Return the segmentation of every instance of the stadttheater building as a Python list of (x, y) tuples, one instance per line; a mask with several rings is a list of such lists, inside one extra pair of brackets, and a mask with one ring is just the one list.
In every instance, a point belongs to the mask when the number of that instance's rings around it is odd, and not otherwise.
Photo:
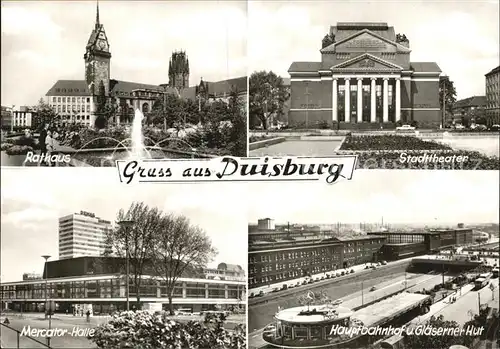
[(405, 35), (396, 34), (394, 28), (385, 23), (338, 23), (330, 28), (329, 41), (320, 51), (321, 62), (293, 62), (288, 70), (291, 80), (291, 104), (289, 114), (289, 125), (311, 127), (323, 124), (336, 125), (340, 128), (393, 128), (398, 123), (416, 124), (420, 127), (437, 128), (441, 125), (441, 116), (439, 98), (439, 78), (442, 71), (435, 62), (411, 62), (410, 57), (411, 52), (409, 41)]

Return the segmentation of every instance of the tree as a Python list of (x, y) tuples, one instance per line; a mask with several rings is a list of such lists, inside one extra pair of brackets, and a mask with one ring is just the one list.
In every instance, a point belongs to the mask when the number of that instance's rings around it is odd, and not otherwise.
[(229, 144), (230, 155), (242, 157), (246, 156), (247, 148), (247, 120), (246, 116), (245, 105), (240, 101), (239, 94), (237, 90), (233, 90), (230, 95), (228, 108), (229, 112), (232, 116), (231, 122), (232, 126), (229, 137), (230, 145)]
[(105, 114), (106, 102), (105, 89), (102, 79), (99, 84), (97, 97), (96, 98), (96, 112), (95, 126), (97, 129), (101, 129), (106, 127), (107, 125), (107, 119)]
[[(441, 110), (443, 110), (443, 99), (446, 105), (445, 118), (444, 123), (447, 123), (446, 115), (453, 115), (452, 110), (453, 110), (453, 106), (456, 101), (456, 90), (453, 81), (450, 80), (448, 76), (441, 76), (439, 80), (439, 101)], [(444, 100), (443, 98), (444, 95)]]
[(52, 107), (43, 100), (41, 97), (37, 105), (33, 106), (32, 108), (35, 112), (33, 116), (32, 123), (32, 127), (36, 129), (41, 129), (46, 124), (55, 122), (60, 120), (60, 117)]
[(328, 33), (330, 34), (326, 34), (322, 40), (322, 49), (329, 46), (334, 43), (335, 43), (335, 35), (332, 33)]
[(261, 124), (264, 129), (267, 129), (270, 115), (282, 115), (285, 103), (288, 99), (290, 95), (288, 89), (284, 86), (282, 78), (271, 71), (269, 72), (262, 71), (258, 72), (254, 72), (250, 77), (249, 84), (249, 111), (251, 127)]
[[(405, 340), (405, 347), (409, 349), (419, 349), (423, 348), (432, 349), (447, 349), (453, 345), (458, 345), (463, 343), (463, 338), (459, 336), (455, 336), (445, 333), (444, 335), (426, 336), (413, 334), (411, 335), (406, 335)], [(460, 328), (459, 324), (454, 321), (445, 321), (443, 316), (441, 315), (437, 317), (432, 316), (427, 324), (429, 327), (436, 328), (452, 328), (450, 329)]]
[(152, 208), (141, 202), (133, 202), (126, 211), (122, 209), (117, 213), (117, 222), (129, 220), (134, 222), (133, 227), (126, 228), (121, 226), (109, 231), (106, 237), (106, 244), (111, 246), (118, 257), (126, 258), (128, 250), (130, 270), (130, 275), (136, 295), (137, 305), (138, 309), (140, 305), (140, 294), (142, 278), (148, 264), (148, 255), (154, 244), (153, 238), (160, 228), (161, 219), (161, 212), (156, 208)]
[(173, 305), (172, 300), (176, 283), (179, 278), (189, 269), (196, 269), (206, 267), (207, 263), (211, 262), (217, 253), (214, 247), (212, 247), (211, 241), (204, 231), (198, 227), (191, 225), (190, 221), (184, 216), (176, 216), (172, 214), (161, 214), (155, 219), (158, 219), (157, 228), (153, 236), (151, 252), (151, 258), (156, 274), (164, 280), (166, 285), (166, 291), (169, 302), (170, 313), (173, 314)]

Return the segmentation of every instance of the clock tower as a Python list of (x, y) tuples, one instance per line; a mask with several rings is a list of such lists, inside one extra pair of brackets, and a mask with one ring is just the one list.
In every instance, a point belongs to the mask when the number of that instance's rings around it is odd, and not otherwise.
[(102, 81), (105, 91), (105, 95), (109, 97), (110, 65), (110, 61), (111, 55), (108, 40), (102, 24), (100, 24), (99, 15), (99, 5), (97, 2), (96, 23), (86, 46), (86, 51), (84, 56), (85, 64), (85, 79), (90, 92), (94, 95), (99, 94), (99, 87)]

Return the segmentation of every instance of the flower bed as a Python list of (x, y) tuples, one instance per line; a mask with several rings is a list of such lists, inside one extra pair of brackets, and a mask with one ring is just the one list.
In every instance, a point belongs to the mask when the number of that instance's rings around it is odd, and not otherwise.
[(451, 150), (452, 148), (446, 145), (437, 142), (427, 141), (412, 136), (394, 135), (347, 135), (340, 149), (341, 150), (366, 150), (364, 151), (373, 150)]
[(246, 349), (246, 332), (243, 325), (231, 332), (223, 328), (224, 319), (220, 318), (215, 321), (202, 323), (193, 321), (182, 323), (170, 319), (166, 312), (152, 314), (146, 311), (140, 311), (136, 312), (128, 311), (113, 316), (108, 323), (99, 325), (95, 330), (95, 335), (87, 337), (100, 348), (112, 349), (131, 348), (158, 348), (173, 349), (177, 348), (196, 349), (206, 348), (221, 349)]
[[(444, 150), (438, 150), (425, 152), (420, 150), (415, 151), (390, 151), (375, 150), (371, 151), (353, 152), (346, 151), (338, 152), (342, 154), (353, 154), (358, 155), (357, 169), (427, 169), (432, 170), (436, 169), (443, 170), (500, 170), (500, 162), (498, 157), (490, 157), (478, 152), (468, 151)], [(462, 160), (458, 160), (447, 162), (436, 162), (428, 161), (414, 162), (402, 161), (402, 158), (408, 158), (408, 156), (423, 157), (424, 155), (448, 158), (456, 157), (455, 158), (461, 157)], [(466, 157), (467, 161), (462, 161)]]
[(264, 134), (262, 135), (253, 135), (249, 136), (249, 143), (253, 143), (269, 139), (276, 138), (276, 136), (274, 135)]

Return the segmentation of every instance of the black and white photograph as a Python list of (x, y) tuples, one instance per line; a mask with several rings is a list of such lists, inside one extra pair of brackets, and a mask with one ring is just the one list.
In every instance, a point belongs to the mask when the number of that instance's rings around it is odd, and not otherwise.
[(359, 158), (358, 168), (397, 169), (451, 169), (498, 170), (500, 115), (499, 1), (250, 1), (248, 6), (249, 108), (249, 156), (328, 156), (336, 154), (357, 154)]
[[(116, 174), (110, 169), (96, 169), (2, 168), (1, 193), (0, 348), (246, 348), (246, 321), (247, 249), (245, 188), (237, 185), (203, 184), (185, 186), (177, 185), (123, 186), (116, 179)], [(44, 186), (32, 178), (45, 178)]]
[(115, 161), (132, 158), (172, 159), (205, 159), (222, 155), (247, 156), (247, 1), (90, 1), (2, 1), (1, 71), (2, 75), (1, 152), (1, 166), (98, 167), (115, 165)]
[[(499, 328), (498, 316), (499, 212), (499, 189), (498, 174), (492, 171), (356, 171), (356, 181), (342, 181), (330, 187), (299, 183), (278, 185), (248, 184), (248, 328), (249, 348), (361, 348), (370, 349), (393, 348), (419, 349), (444, 348), (497, 348)], [(442, 334), (421, 333), (430, 328), (439, 328)], [(443, 331), (455, 331), (453, 335), (445, 335)]]

